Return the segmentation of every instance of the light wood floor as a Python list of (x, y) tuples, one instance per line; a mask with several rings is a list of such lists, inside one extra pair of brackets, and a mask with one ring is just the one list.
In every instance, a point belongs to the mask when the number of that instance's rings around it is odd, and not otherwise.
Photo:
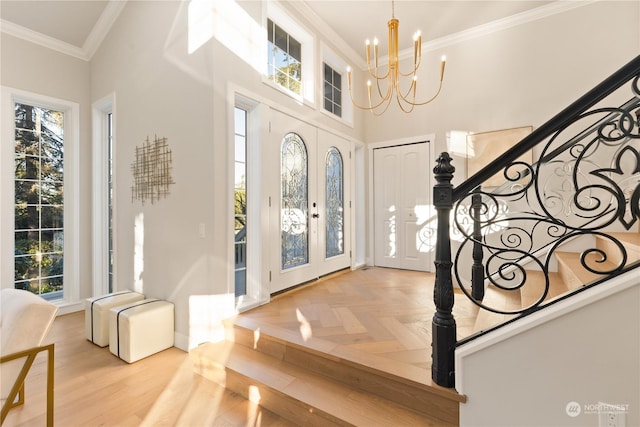
[[(111, 354), (108, 349), (95, 346), (84, 338), (84, 313), (76, 313), (57, 318), (47, 340), (56, 343), (55, 400), (55, 426), (148, 426), (171, 425), (194, 426), (291, 426), (289, 422), (265, 410), (195, 374), (187, 353), (175, 348), (167, 350), (132, 364), (127, 364)], [(388, 360), (390, 364), (411, 366), (424, 379), (430, 378), (431, 336), (431, 319), (433, 315), (433, 274), (380, 268), (367, 268), (352, 272), (337, 274), (276, 297), (268, 304), (239, 315), (249, 321), (287, 329), (303, 336), (307, 334), (379, 360)], [(27, 380), (26, 404), (11, 411), (4, 426), (32, 426), (45, 425), (45, 357), (40, 355)], [(460, 337), (471, 333), (478, 310), (462, 295), (456, 293), (455, 314)]]
[[(108, 348), (100, 348), (92, 344), (84, 338), (84, 312), (57, 317), (47, 340), (55, 343), (55, 426), (63, 427), (114, 426), (122, 427), (129, 426), (275, 426), (292, 427), (291, 423), (194, 373), (188, 354), (176, 348), (169, 349), (132, 364), (127, 364), (111, 354)], [(11, 410), (3, 426), (45, 426), (45, 355), (39, 355), (26, 381), (26, 404)]]

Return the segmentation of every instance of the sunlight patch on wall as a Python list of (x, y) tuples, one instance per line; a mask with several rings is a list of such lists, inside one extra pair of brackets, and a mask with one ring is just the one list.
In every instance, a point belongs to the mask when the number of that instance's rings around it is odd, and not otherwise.
[(253, 68), (262, 74), (266, 73), (266, 55), (264, 51), (266, 47), (266, 30), (250, 16), (235, 0), (191, 0), (188, 9), (188, 53), (192, 54), (206, 43), (213, 37)]
[(450, 154), (465, 157), (469, 156), (472, 157), (475, 155), (472, 147), (467, 147), (467, 136), (469, 133), (468, 131), (451, 130), (446, 133), (447, 150)]
[(225, 332), (222, 320), (236, 314), (234, 307), (235, 297), (233, 293), (228, 294), (208, 295), (191, 295), (189, 298), (189, 348), (193, 348), (205, 342), (219, 342), (225, 340)]
[(140, 212), (135, 218), (134, 223), (134, 290), (140, 293), (144, 293), (143, 279), (144, 265), (144, 213)]

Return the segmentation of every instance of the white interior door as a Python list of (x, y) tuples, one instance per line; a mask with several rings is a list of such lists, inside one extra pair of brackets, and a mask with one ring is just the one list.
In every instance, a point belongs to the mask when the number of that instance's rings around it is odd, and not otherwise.
[(264, 157), (273, 178), (270, 185), (271, 210), (269, 231), (270, 237), (271, 293), (280, 291), (350, 265), (350, 216), (347, 210), (349, 202), (349, 143), (345, 140), (276, 110), (271, 110), (269, 155)]
[(430, 163), (428, 142), (374, 149), (374, 162), (374, 262), (376, 266), (424, 271), (430, 270), (432, 248), (429, 241), (428, 222), (430, 217), (429, 180)]

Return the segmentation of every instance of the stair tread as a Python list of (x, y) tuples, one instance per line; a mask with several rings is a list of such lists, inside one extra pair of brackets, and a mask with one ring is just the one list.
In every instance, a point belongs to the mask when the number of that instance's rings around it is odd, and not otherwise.
[(619, 240), (632, 247), (631, 249), (640, 250), (640, 232), (608, 232), (605, 233)]
[[(627, 264), (640, 260), (640, 233), (622, 232), (609, 232), (608, 235), (617, 240), (624, 246), (627, 256)], [(611, 257), (614, 262), (620, 262), (620, 252), (614, 242), (602, 236), (598, 236), (598, 242), (596, 246), (606, 251), (610, 251)]]
[[(559, 263), (558, 269), (565, 272), (573, 276), (573, 280), (564, 276), (565, 280), (570, 289), (573, 289), (582, 285), (587, 284), (604, 276), (594, 273), (586, 269), (582, 266), (580, 253), (572, 252), (565, 252), (559, 251), (554, 253)], [(597, 264), (598, 268), (604, 271), (615, 268), (616, 264), (608, 260), (601, 263), (592, 263)], [(595, 258), (598, 255), (593, 254)]]
[(362, 391), (347, 385), (277, 359), (249, 348), (226, 341), (219, 343), (208, 343), (200, 346), (192, 351), (196, 357), (202, 357), (220, 364), (267, 387), (289, 396), (311, 407), (327, 413), (354, 425), (426, 425), (430, 423), (441, 425), (441, 421), (428, 418), (380, 397)]

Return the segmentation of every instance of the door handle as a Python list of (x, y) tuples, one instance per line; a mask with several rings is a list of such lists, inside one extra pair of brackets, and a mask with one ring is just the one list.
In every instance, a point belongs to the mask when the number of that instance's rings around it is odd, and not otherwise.
[(313, 213), (312, 216), (312, 218), (319, 218), (319, 214), (317, 213)]

